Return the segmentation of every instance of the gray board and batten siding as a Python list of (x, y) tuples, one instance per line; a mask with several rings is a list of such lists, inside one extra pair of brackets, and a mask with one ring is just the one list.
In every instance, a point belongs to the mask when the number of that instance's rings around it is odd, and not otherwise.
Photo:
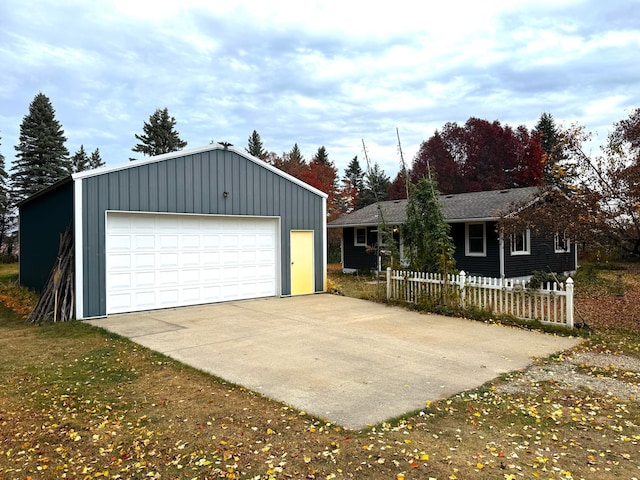
[(280, 217), (280, 295), (291, 294), (290, 230), (314, 230), (315, 291), (322, 291), (324, 284), (324, 230), (326, 223), (323, 203), (325, 198), (293, 181), (284, 174), (276, 174), (267, 164), (253, 160), (235, 150), (211, 148), (157, 161), (150, 162), (83, 178), (81, 185), (82, 209), (82, 317), (104, 316), (106, 312), (105, 220), (107, 211), (185, 213), (190, 214)]
[(106, 314), (106, 295), (105, 220), (107, 211), (178, 213), (216, 215), (275, 217), (280, 218), (280, 271), (279, 294), (285, 296), (291, 293), (290, 230), (314, 230), (315, 292), (324, 290), (325, 235), (326, 221), (325, 195), (280, 172), (263, 162), (236, 150), (211, 147), (182, 153), (177, 152), (170, 158), (129, 165), (124, 168), (84, 177), (80, 175), (76, 179), (76, 193), (81, 193), (82, 253), (82, 318), (101, 316)]

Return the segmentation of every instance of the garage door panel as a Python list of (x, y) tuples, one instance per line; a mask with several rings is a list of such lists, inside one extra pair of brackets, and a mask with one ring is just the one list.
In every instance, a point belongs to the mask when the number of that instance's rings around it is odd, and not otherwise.
[(200, 235), (184, 235), (180, 237), (180, 249), (200, 249)]
[(196, 251), (197, 252), (182, 252), (179, 254), (180, 262), (180, 267), (186, 267), (201, 266), (201, 257), (200, 253)]
[(140, 291), (132, 294), (132, 303), (136, 305), (141, 309), (149, 308), (153, 308), (152, 306), (156, 304), (156, 296), (155, 291)]
[(130, 224), (134, 232), (138, 233), (153, 232), (157, 231), (156, 218), (150, 215), (145, 216), (141, 216), (136, 218), (130, 217)]
[(172, 235), (162, 234), (158, 236), (159, 244), (159, 248), (163, 250), (177, 250), (179, 247), (179, 239), (178, 235)]
[(156, 242), (156, 237), (152, 235), (134, 235), (132, 239), (133, 241), (133, 245), (136, 251), (145, 250), (155, 250)]
[(132, 262), (131, 261), (131, 255), (127, 253), (123, 254), (113, 254), (111, 257), (112, 262), (112, 266), (114, 270), (130, 270)]
[(155, 222), (156, 231), (163, 233), (164, 232), (174, 232), (178, 231), (179, 225), (179, 221), (178, 217), (170, 216), (165, 216), (165, 218)]
[(133, 268), (138, 269), (147, 269), (155, 267), (156, 259), (156, 255), (154, 252), (146, 253), (141, 252), (135, 255), (129, 254), (129, 263)]
[(240, 256), (238, 251), (237, 250), (229, 251), (231, 250), (222, 252), (221, 260), (221, 264), (226, 265), (237, 265), (239, 262)]
[(178, 286), (180, 282), (180, 275), (178, 270), (162, 270), (158, 272), (158, 280), (157, 284), (164, 287), (169, 286)]
[(189, 284), (199, 284), (201, 280), (200, 277), (200, 273), (201, 273), (199, 269), (195, 269), (191, 270), (180, 270), (180, 285)]
[(220, 247), (220, 236), (218, 235), (208, 235), (206, 234), (202, 236), (202, 245), (203, 249), (216, 249)]
[(111, 238), (112, 246), (111, 244), (112, 251), (122, 250), (125, 251), (129, 251), (131, 248), (130, 239), (130, 235), (112, 235)]
[(180, 306), (276, 295), (277, 221), (273, 219), (261, 219), (242, 217), (191, 216), (124, 213), (109, 212), (107, 219), (107, 313), (113, 313)]
[(228, 235), (222, 235), (221, 240), (221, 247), (224, 249), (236, 249), (239, 244), (239, 240), (238, 235), (232, 235), (226, 234)]
[(121, 293), (111, 293), (108, 297), (109, 303), (111, 307), (116, 311), (128, 311), (123, 309), (129, 308), (132, 303), (132, 294), (128, 292)]
[(203, 266), (208, 266), (219, 265), (220, 261), (220, 253), (218, 252), (210, 252), (207, 251), (203, 252), (201, 257)]
[(186, 217), (181, 217), (178, 219), (179, 227), (180, 231), (184, 233), (199, 233), (201, 229), (201, 223), (202, 225), (201, 219), (197, 217), (188, 216)]
[(201, 297), (201, 291), (200, 287), (196, 287), (192, 288), (181, 288), (182, 296), (182, 300), (185, 302), (191, 302), (191, 303), (199, 301)]
[(214, 302), (218, 301), (221, 296), (221, 288), (218, 286), (206, 286), (202, 288), (202, 297), (205, 302)]
[(132, 287), (137, 289), (138, 288), (149, 288), (154, 286), (156, 282), (156, 275), (154, 271), (136, 272), (134, 275)]

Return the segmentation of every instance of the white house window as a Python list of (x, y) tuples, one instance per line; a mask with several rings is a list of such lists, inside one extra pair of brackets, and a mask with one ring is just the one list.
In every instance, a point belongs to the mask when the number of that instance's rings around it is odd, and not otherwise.
[(354, 246), (366, 246), (366, 239), (367, 237), (366, 232), (366, 228), (362, 227), (358, 228), (355, 228)]
[(486, 256), (486, 224), (483, 222), (476, 223), (465, 223), (465, 252), (467, 256)]
[(565, 253), (570, 251), (570, 239), (563, 235), (556, 234), (554, 237), (554, 247), (555, 253)]
[(520, 233), (511, 235), (511, 255), (530, 255), (530, 230), (528, 229)]

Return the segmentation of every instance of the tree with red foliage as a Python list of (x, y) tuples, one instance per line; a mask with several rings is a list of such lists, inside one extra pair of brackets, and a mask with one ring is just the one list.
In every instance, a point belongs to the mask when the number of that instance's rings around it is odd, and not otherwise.
[(283, 154), (282, 157), (275, 157), (272, 164), (277, 168), (297, 178), (302, 178), (303, 172), (309, 168), (299, 148), (297, 143), (295, 143), (291, 151)]
[(508, 126), (503, 126), (497, 121), (492, 122), (472, 117), (462, 126), (452, 123), (446, 123), (441, 132), (436, 131), (432, 137), (421, 145), (420, 149), (413, 162), (411, 177), (413, 184), (425, 176), (429, 165), (432, 170), (442, 193), (458, 193), (474, 191), (492, 190), (539, 185), (543, 177), (544, 157), (538, 135), (529, 133), (525, 126), (519, 126), (515, 130)]
[(518, 215), (503, 219), (501, 223), (506, 231), (520, 231), (524, 228), (531, 228), (539, 232), (554, 233), (567, 238), (580, 240), (591, 245), (640, 257), (640, 108), (636, 108), (627, 119), (615, 123), (601, 154), (593, 158), (584, 152), (582, 144), (591, 138), (582, 127), (574, 126), (558, 131), (558, 144), (563, 154), (563, 162), (555, 165), (554, 174), (556, 178), (542, 187), (539, 195), (542, 200), (519, 210)]
[(389, 186), (388, 193), (388, 200), (407, 199), (407, 189), (406, 187), (405, 176), (402, 171), (399, 171), (395, 178)]
[(324, 146), (321, 146), (308, 165), (306, 169), (302, 170), (299, 178), (308, 184), (327, 194), (327, 210), (328, 222), (338, 217), (342, 212), (337, 201), (337, 170), (332, 161), (329, 160), (327, 151)]
[(454, 155), (461, 150), (456, 148), (456, 140), (461, 138), (459, 126), (447, 122), (441, 133), (437, 130), (431, 138), (422, 144), (419, 151), (414, 160), (410, 175), (411, 183), (416, 184), (423, 178), (428, 178), (429, 168), (436, 177), (440, 193), (455, 193), (464, 191), (465, 186), (463, 185), (459, 167), (463, 162), (462, 156), (457, 160)]

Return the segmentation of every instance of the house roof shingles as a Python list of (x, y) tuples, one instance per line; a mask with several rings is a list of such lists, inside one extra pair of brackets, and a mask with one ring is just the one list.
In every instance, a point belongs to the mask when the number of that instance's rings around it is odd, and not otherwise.
[[(512, 189), (444, 195), (439, 197), (443, 213), (447, 222), (452, 223), (477, 220), (492, 220), (497, 219), (503, 214), (511, 212), (514, 206), (535, 199), (539, 187), (525, 187)], [(341, 217), (331, 222), (328, 227), (361, 226), (378, 225), (379, 221), (378, 204), (373, 204)], [(403, 224), (406, 220), (407, 199), (380, 202), (380, 208), (385, 224)]]

